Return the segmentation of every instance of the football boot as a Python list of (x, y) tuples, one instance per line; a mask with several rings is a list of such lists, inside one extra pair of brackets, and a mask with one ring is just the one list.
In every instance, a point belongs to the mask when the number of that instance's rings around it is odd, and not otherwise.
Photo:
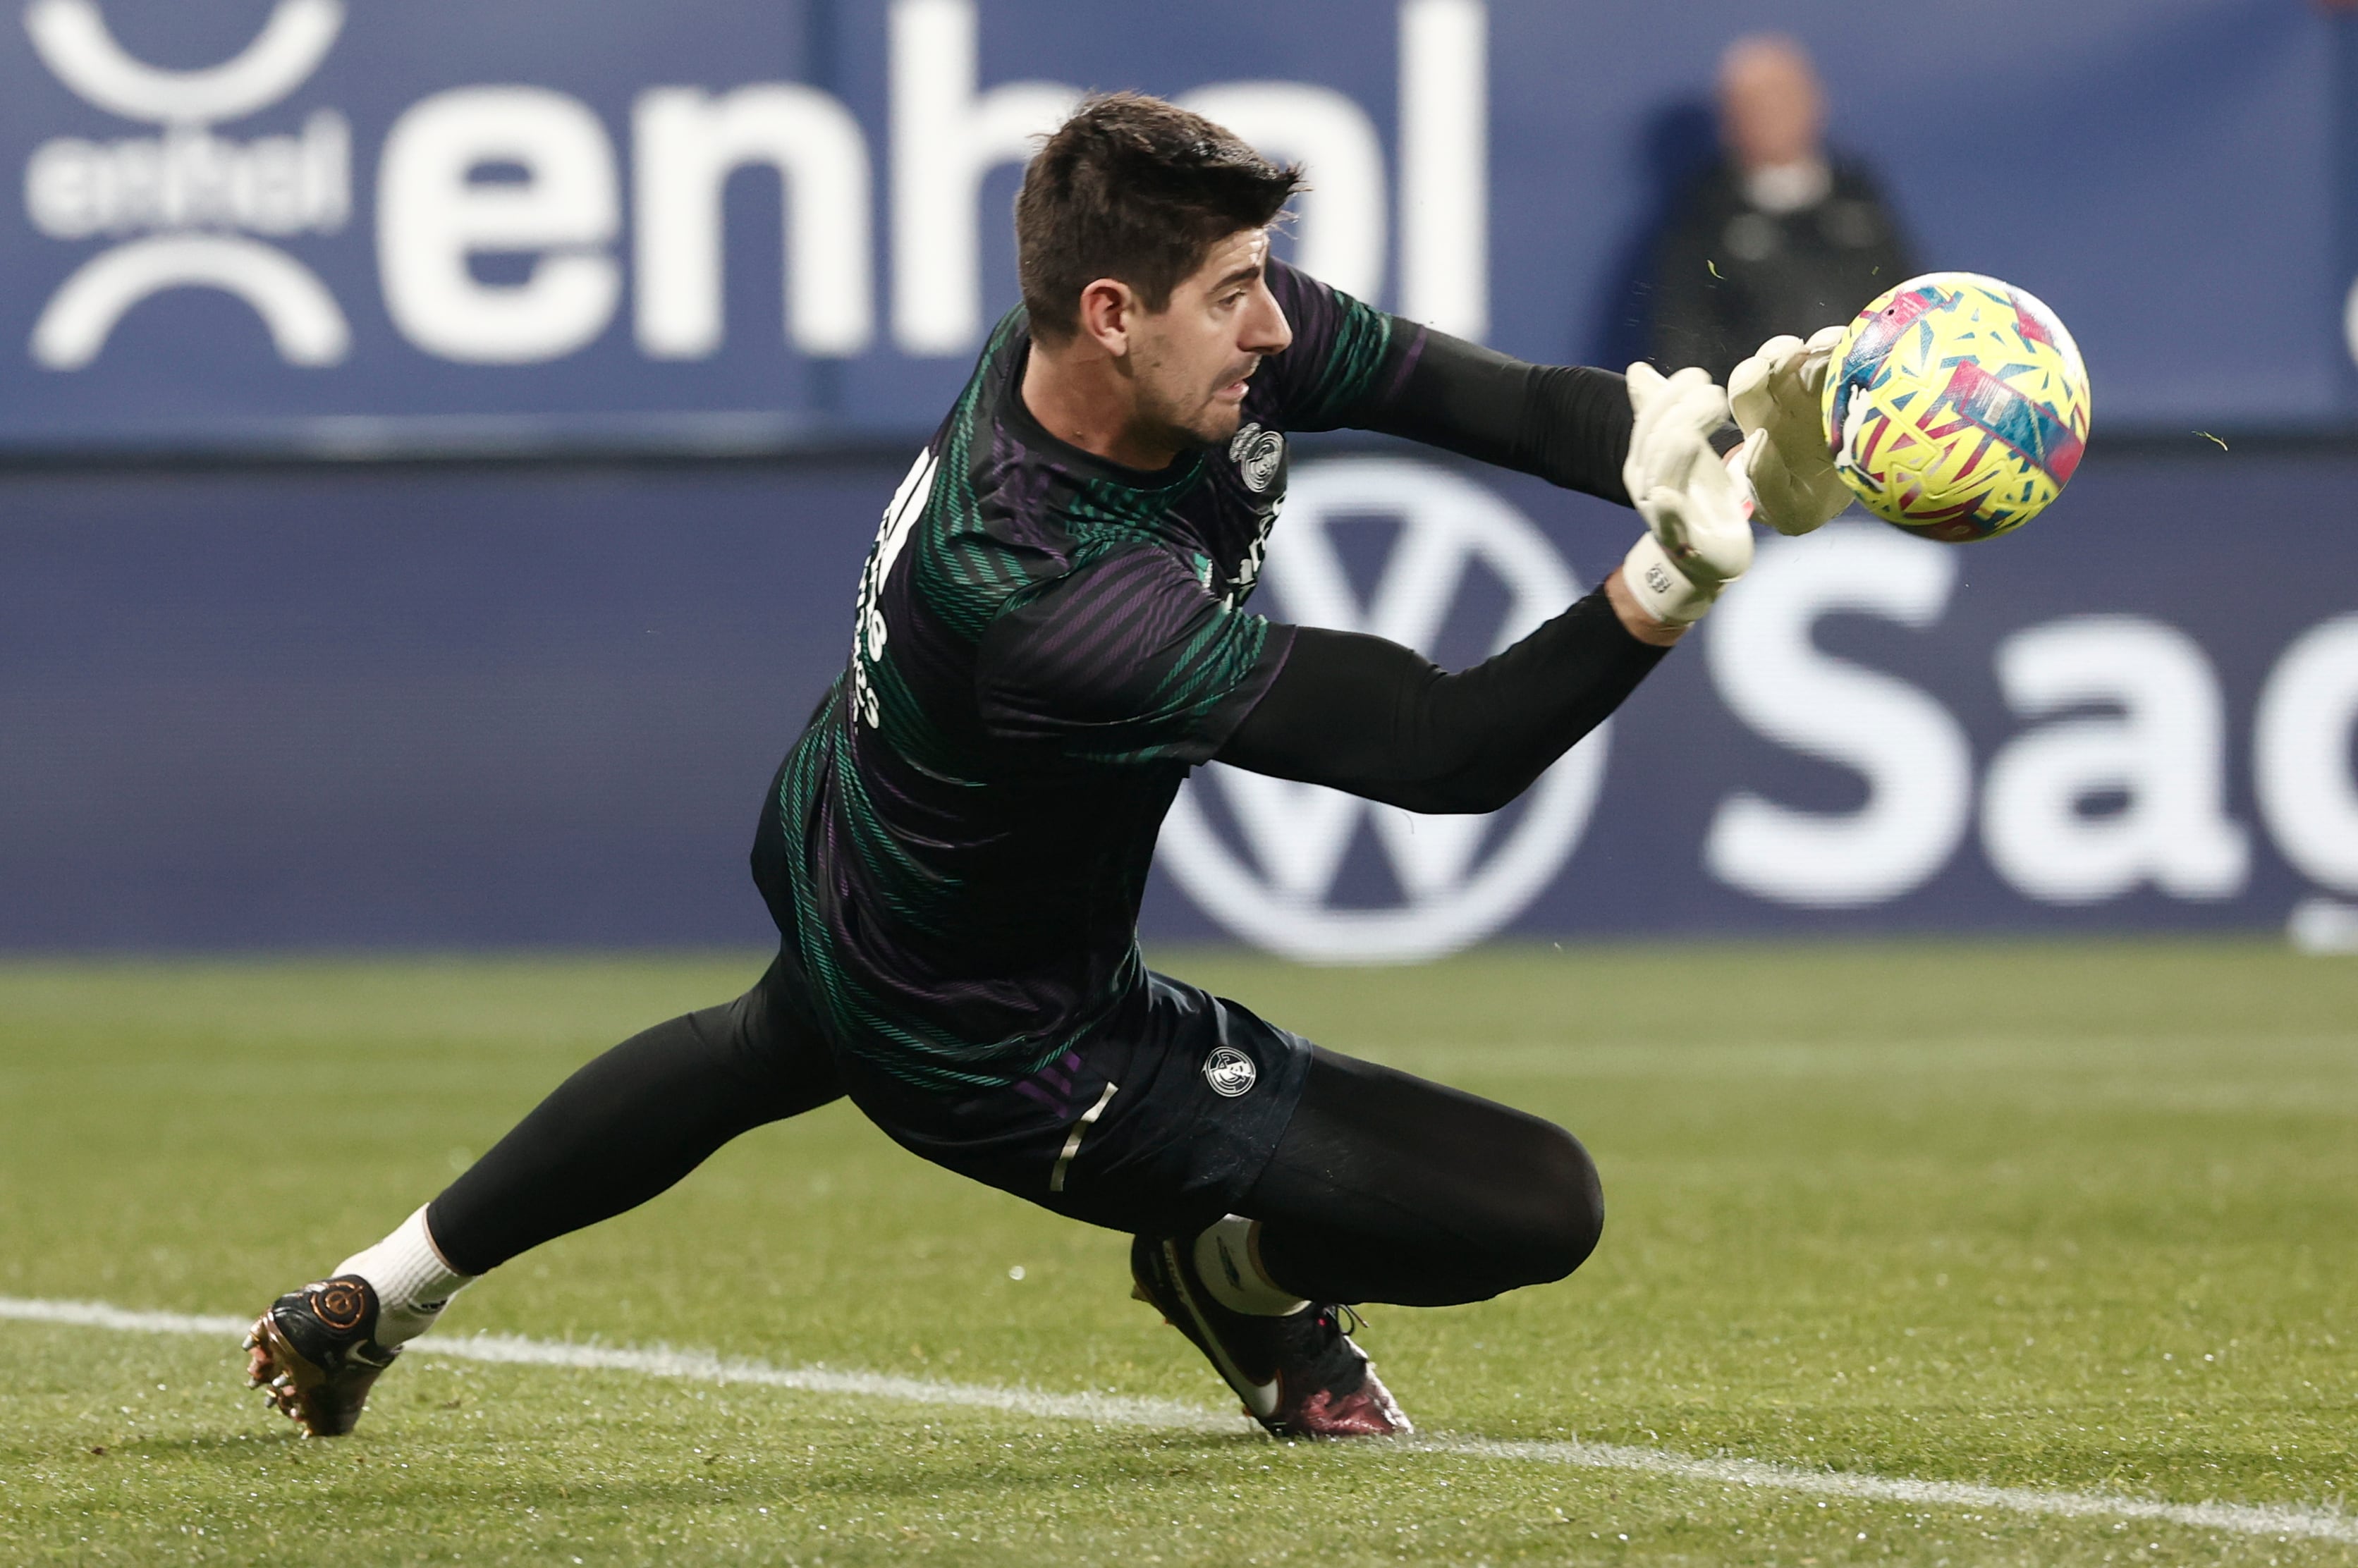
[(357, 1422), (373, 1384), (400, 1353), (374, 1341), (380, 1305), (373, 1287), (360, 1277), (349, 1275), (309, 1284), (281, 1297), (257, 1319), (243, 1344), (250, 1354), (249, 1386), (265, 1389), (268, 1401), (312, 1437), (346, 1435)]
[(1246, 1411), (1274, 1435), (1312, 1439), (1408, 1434), (1413, 1427), (1374, 1372), (1374, 1365), (1353, 1336), (1358, 1319), (1347, 1305), (1314, 1303), (1287, 1316), (1263, 1316), (1237, 1313), (1212, 1297), (1194, 1266), (1190, 1241), (1141, 1238), (1133, 1239), (1131, 1258), (1135, 1297), (1153, 1306), (1201, 1350), (1243, 1402)]

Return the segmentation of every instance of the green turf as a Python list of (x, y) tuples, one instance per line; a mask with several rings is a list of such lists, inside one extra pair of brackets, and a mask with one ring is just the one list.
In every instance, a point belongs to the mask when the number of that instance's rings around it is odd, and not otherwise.
[[(1604, 1169), (1611, 1218), (1600, 1254), (1571, 1281), (1472, 1308), (1375, 1311), (1365, 1338), (1422, 1425), (1457, 1435), (1584, 1439), (1898, 1476), (2169, 1498), (2338, 1506), (2358, 1429), (2358, 965), (2237, 944), (2104, 946), (1683, 948), (1494, 952), (1415, 971), (1304, 971), (1233, 956), (1163, 955), (1165, 963), (1317, 1038), (1544, 1112), (1580, 1132)], [(299, 1443), (239, 1387), (226, 1345), (0, 1322), (0, 1561), (218, 1561), (1269, 1563), (1581, 1561), (1708, 1563), (2358, 1562), (2358, 1548), (2158, 1526), (1857, 1503), (1536, 1463), (1133, 1429), (599, 1373), (410, 1361), (388, 1379), (354, 1439)], [(647, 1022), (734, 993), (750, 960), (0, 966), (0, 1294), (244, 1314), (399, 1220), (586, 1055)], [(1055, 1390), (1105, 1390), (1220, 1405), (1211, 1374), (1125, 1290), (1123, 1243), (927, 1168), (838, 1107), (742, 1139), (663, 1201), (524, 1259), (460, 1300), (443, 1333), (493, 1329)]]

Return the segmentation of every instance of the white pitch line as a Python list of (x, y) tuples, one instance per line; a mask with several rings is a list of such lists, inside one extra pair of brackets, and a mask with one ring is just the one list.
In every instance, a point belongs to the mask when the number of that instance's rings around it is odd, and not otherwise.
[[(486, 1334), (416, 1340), (404, 1354), (497, 1364), (633, 1373), (659, 1378), (725, 1384), (747, 1384), (808, 1392), (982, 1409), (1047, 1419), (1156, 1429), (1248, 1432), (1260, 1430), (1244, 1419), (1168, 1400), (1101, 1394), (1063, 1394), (1002, 1386), (958, 1384), (820, 1368), (783, 1368), (759, 1361), (722, 1358), (709, 1352), (609, 1347)], [(127, 1310), (104, 1303), (0, 1297), (0, 1319), (133, 1332), (242, 1338), (253, 1320)]]
[(1414, 1445), (1438, 1452), (1496, 1459), (1520, 1459), (1586, 1467), (1638, 1471), (1686, 1479), (1871, 1501), (2061, 1517), (2133, 1519), (2257, 1536), (2298, 1537), (2358, 1544), (2358, 1518), (2333, 1510), (2215, 1502), (2177, 1504), (2113, 1494), (2054, 1491), (1811, 1469), (1738, 1458), (1704, 1458), (1661, 1450), (1595, 1444), (1441, 1437)]
[[(1612, 1444), (1432, 1435), (1385, 1447), (1455, 1456), (1643, 1473), (1692, 1481), (1866, 1501), (2052, 1517), (2132, 1519), (2244, 1535), (2312, 1539), (2358, 1545), (2358, 1518), (2332, 1509), (2214, 1502), (2182, 1504), (2122, 1496), (1882, 1476)], [(1098, 1394), (1064, 1394), (1001, 1386), (960, 1384), (819, 1368), (786, 1368), (692, 1350), (613, 1348), (493, 1335), (416, 1341), (410, 1354), (496, 1364), (625, 1372), (659, 1378), (975, 1409), (1106, 1426), (1235, 1433), (1258, 1430), (1240, 1418), (1169, 1400)], [(129, 1310), (104, 1303), (0, 1297), (0, 1320), (145, 1333), (235, 1338), (251, 1325), (247, 1319)]]

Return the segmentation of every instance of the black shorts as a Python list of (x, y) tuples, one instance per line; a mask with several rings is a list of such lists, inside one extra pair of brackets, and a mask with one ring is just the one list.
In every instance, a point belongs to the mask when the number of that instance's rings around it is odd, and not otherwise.
[[(1197, 987), (1151, 972), (1103, 1027), (1054, 1063), (1004, 1087), (933, 1091), (904, 1084), (846, 1050), (832, 1050), (838, 1080), (866, 1116), (906, 1149), (941, 1166), (1074, 1218), (1134, 1234), (1175, 1235), (1200, 1229), (1237, 1208), (1267, 1165), (1300, 1100), (1311, 1057), (1311, 1043)], [(768, 982), (796, 989), (800, 979), (782, 961)]]

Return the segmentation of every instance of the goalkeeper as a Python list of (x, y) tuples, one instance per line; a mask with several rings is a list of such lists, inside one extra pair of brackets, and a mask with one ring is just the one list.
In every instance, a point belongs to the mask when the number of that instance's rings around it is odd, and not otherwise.
[[(1134, 1290), (1189, 1337), (1271, 1432), (1318, 1438), (1409, 1429), (1354, 1336), (1349, 1303), (1453, 1304), (1564, 1277), (1590, 1254), (1603, 1222), (1595, 1169), (1569, 1133), (1520, 1111), (1328, 1050), (1141, 963), (1134, 925), (1159, 825), (1188, 770), (1211, 759), (1428, 813), (1488, 813), (1511, 800), (1619, 704), (1751, 560), (1750, 517), (1798, 533), (1824, 522), (1845, 498), (1816, 429), (1828, 340), (1776, 339), (1732, 376), (1734, 402), (1704, 373), (1531, 366), (1379, 312), (1273, 259), (1270, 230), (1301, 181), (1221, 128), (1159, 100), (1120, 93), (1086, 103), (1029, 165), (1016, 211), (1023, 305), (997, 326), (962, 394), (892, 500), (860, 586), (849, 661), (774, 778), (759, 823), (752, 870), (783, 936), (775, 963), (741, 999), (648, 1029), (583, 1067), (446, 1191), (323, 1281), (282, 1296), (254, 1325), (251, 1374), (309, 1433), (349, 1432), (375, 1378), (461, 1285), (534, 1246), (653, 1198), (739, 1133), (845, 1096), (908, 1150), (1062, 1214), (1130, 1234)], [(1270, 622), (1247, 608), (1287, 485), (1286, 432), (1342, 427), (1390, 432), (1636, 507), (1647, 526), (1606, 583), (1496, 658), (1455, 675), (1378, 638)]]

